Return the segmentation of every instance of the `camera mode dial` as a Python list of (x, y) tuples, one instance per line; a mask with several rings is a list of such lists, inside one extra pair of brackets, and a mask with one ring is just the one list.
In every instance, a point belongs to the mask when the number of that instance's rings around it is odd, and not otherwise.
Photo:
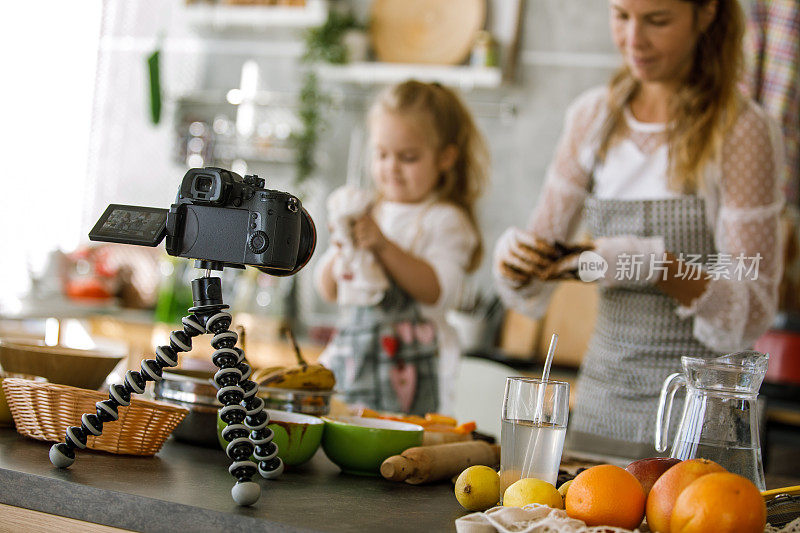
[(269, 241), (266, 233), (262, 231), (257, 231), (252, 234), (248, 240), (248, 246), (251, 252), (255, 254), (260, 254), (264, 252), (268, 247)]
[(265, 185), (265, 180), (262, 178), (260, 178), (256, 175), (246, 175), (243, 179), (244, 183), (253, 187), (257, 189), (264, 189)]

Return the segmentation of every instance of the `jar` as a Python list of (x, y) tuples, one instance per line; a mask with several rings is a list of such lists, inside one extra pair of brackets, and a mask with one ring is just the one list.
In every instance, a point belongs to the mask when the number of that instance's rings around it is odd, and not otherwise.
[(495, 67), (498, 65), (497, 50), (497, 43), (489, 31), (482, 30), (477, 32), (471, 53), (470, 64), (476, 67)]

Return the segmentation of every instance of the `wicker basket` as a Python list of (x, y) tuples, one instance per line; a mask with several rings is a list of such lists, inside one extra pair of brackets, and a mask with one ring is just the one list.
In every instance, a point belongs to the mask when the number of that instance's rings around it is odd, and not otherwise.
[[(61, 441), (68, 426), (80, 426), (83, 413), (96, 413), (96, 402), (108, 399), (104, 393), (58, 384), (37, 382), (25, 379), (7, 378), (1, 383), (19, 434), (40, 440)], [(119, 420), (104, 424), (102, 434), (97, 437), (89, 435), (87, 439), (87, 448), (119, 454), (150, 456), (157, 452), (173, 430), (188, 413), (187, 409), (161, 402), (133, 398), (129, 407), (119, 407)]]

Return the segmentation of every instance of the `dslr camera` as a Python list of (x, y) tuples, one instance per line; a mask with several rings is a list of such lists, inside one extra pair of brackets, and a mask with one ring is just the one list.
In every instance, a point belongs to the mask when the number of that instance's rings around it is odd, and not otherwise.
[(298, 198), (288, 193), (265, 188), (265, 180), (255, 175), (240, 176), (234, 172), (214, 167), (190, 169), (184, 176), (175, 202), (169, 209), (110, 204), (89, 234), (90, 240), (149, 246), (157, 246), (166, 236), (166, 250), (170, 255), (221, 264), (225, 266), (241, 268), (251, 266), (271, 275), (288, 276), (297, 272), (311, 259), (316, 243), (316, 231), (313, 221)]

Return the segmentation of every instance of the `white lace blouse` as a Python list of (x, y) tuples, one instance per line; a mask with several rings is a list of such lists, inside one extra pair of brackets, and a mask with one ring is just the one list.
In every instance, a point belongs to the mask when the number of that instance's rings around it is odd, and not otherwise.
[[(707, 165), (704, 177), (706, 185), (702, 193), (718, 253), (735, 258), (741, 254), (748, 259), (760, 255), (757, 279), (739, 279), (735, 276), (710, 279), (703, 294), (688, 307), (679, 306), (676, 311), (682, 317), (693, 320), (693, 335), (714, 351), (727, 352), (748, 348), (770, 326), (777, 309), (777, 291), (782, 269), (779, 238), (779, 215), (783, 205), (778, 176), (783, 151), (778, 126), (752, 101), (743, 99), (742, 111), (723, 144), (715, 161)], [(667, 188), (667, 151), (664, 125), (638, 122), (630, 112), (625, 113), (627, 135), (610, 149), (602, 163), (594, 159), (599, 145), (597, 133), (606, 116), (606, 87), (586, 91), (571, 105), (566, 114), (565, 127), (536, 207), (529, 218), (528, 229), (536, 236), (550, 240), (568, 241), (572, 239), (580, 221), (593, 173), (593, 194), (604, 199), (636, 200), (673, 198), (681, 196)], [(509, 282), (495, 273), (500, 295), (508, 305), (532, 317), (540, 317), (544, 312), (555, 284), (536, 281), (520, 289), (514, 289)], [(677, 256), (682, 250), (667, 250)]]

